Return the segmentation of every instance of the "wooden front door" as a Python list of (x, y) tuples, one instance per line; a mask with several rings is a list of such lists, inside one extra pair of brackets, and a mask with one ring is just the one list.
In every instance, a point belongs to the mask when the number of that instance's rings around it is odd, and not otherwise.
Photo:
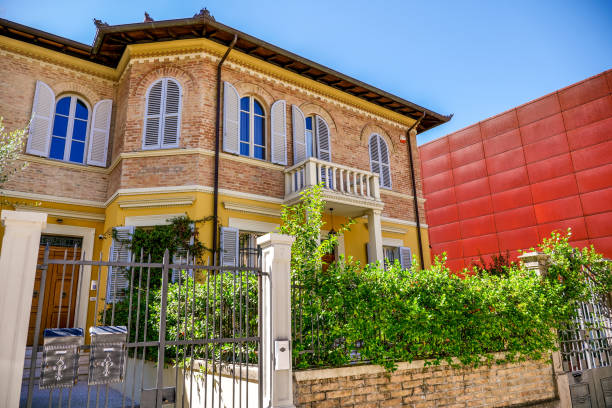
[[(74, 327), (79, 271), (78, 266), (68, 265), (58, 265), (50, 264), (47, 271), (39, 338), (41, 344), (42, 334), (45, 328)], [(30, 319), (27, 344), (32, 346), (36, 322), (36, 315), (38, 308), (38, 303), (41, 298), (41, 285), (42, 271), (38, 268), (36, 272)], [(80, 259), (81, 249), (72, 247), (50, 246), (49, 259)], [(41, 245), (39, 250), (38, 265), (42, 265), (44, 258), (45, 246)]]

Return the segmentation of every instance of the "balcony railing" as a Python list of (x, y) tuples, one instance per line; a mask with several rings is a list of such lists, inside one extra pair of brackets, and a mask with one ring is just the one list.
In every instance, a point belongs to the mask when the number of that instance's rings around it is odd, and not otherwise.
[(304, 190), (317, 184), (322, 183), (324, 188), (324, 192), (332, 193), (339, 198), (345, 197), (355, 199), (380, 201), (379, 180), (379, 175), (375, 173), (320, 160), (314, 158), (310, 158), (285, 170), (285, 199), (286, 201), (296, 197), (300, 191)]

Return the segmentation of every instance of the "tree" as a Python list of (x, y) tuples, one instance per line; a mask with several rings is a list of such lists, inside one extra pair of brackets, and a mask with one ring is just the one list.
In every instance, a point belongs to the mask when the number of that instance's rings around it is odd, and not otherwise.
[(7, 131), (4, 125), (4, 119), (0, 115), (0, 187), (16, 172), (24, 168), (27, 163), (19, 163), (19, 155), (23, 150), (26, 139), (27, 127), (23, 129), (16, 129), (12, 131)]

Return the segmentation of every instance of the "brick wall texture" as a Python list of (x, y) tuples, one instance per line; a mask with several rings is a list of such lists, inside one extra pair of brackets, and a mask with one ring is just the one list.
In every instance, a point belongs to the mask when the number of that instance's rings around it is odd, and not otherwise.
[[(374, 370), (351, 374), (352, 368), (339, 369), (343, 376), (316, 376), (317, 372), (294, 373), (294, 404), (299, 408), (349, 407), (358, 408), (393, 407), (451, 407), (455, 408), (472, 407), (557, 407), (559, 402), (556, 393), (551, 364), (542, 362), (525, 362), (518, 364), (508, 364), (472, 369), (453, 369), (448, 366), (430, 367), (415, 367), (411, 364), (400, 365), (399, 369), (390, 375), (381, 370)], [(321, 370), (332, 372), (337, 370)]]
[(612, 257), (612, 69), (419, 147), (421, 159), (427, 219), (433, 256), (446, 251), (451, 269), (457, 270), (470, 265), (481, 255), (486, 259), (491, 255), (507, 251), (515, 259), (518, 250), (535, 246), (552, 231), (572, 229), (574, 245), (581, 247), (591, 244), (607, 257)]
[[(8, 129), (25, 126), (30, 118), (36, 80), (46, 82), (58, 96), (68, 93), (75, 94), (92, 106), (101, 99), (113, 98), (113, 107), (108, 164), (115, 163), (122, 154), (142, 151), (142, 143), (146, 92), (153, 83), (164, 77), (173, 77), (180, 83), (183, 93), (179, 148), (211, 151), (215, 148), (216, 62), (200, 54), (179, 58), (164, 57), (131, 61), (116, 81), (98, 78), (91, 74), (84, 74), (74, 68), (1, 49), (0, 70), (3, 80), (0, 84), (0, 115), (5, 117)], [(369, 171), (368, 137), (374, 131), (383, 134), (389, 144), (393, 191), (412, 196), (406, 145), (399, 143), (399, 136), (408, 129), (337, 104), (324, 101), (300, 88), (245, 71), (232, 64), (223, 66), (222, 79), (235, 85), (242, 96), (253, 95), (263, 104), (268, 121), (270, 104), (282, 98), (287, 101), (287, 133), (289, 166), (293, 164), (291, 104), (299, 105), (306, 114), (319, 114), (327, 119), (330, 125), (333, 162)], [(162, 157), (125, 157), (107, 173), (89, 172), (90, 166), (58, 170), (58, 166), (38, 164), (23, 172), (3, 188), (19, 191), (103, 202), (114, 194), (118, 189), (192, 185), (213, 186), (214, 162), (212, 155), (196, 154)], [(284, 180), (283, 167), (263, 166), (254, 158), (251, 163), (221, 159), (219, 188), (279, 198), (284, 197)], [(413, 221), (412, 199), (384, 194), (382, 199), (388, 203), (382, 215)], [(270, 126), (267, 122), (266, 145), (270, 146)], [(419, 172), (418, 150), (413, 154)], [(425, 222), (424, 210), (420, 221)], [(270, 152), (267, 148), (268, 164)]]

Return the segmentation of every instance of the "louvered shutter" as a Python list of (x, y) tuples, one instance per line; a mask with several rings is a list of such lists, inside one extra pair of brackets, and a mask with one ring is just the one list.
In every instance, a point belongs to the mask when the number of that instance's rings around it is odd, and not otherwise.
[(51, 133), (55, 108), (55, 96), (53, 91), (48, 85), (41, 81), (37, 81), (32, 110), (31, 121), (29, 127), (28, 138), (26, 152), (30, 154), (47, 157), (49, 152)]
[[(369, 140), (369, 149), (370, 159), (371, 171), (380, 175), (380, 164), (379, 159), (380, 155), (379, 152), (378, 135), (372, 135)], [(381, 182), (382, 184), (382, 179)]]
[[(106, 302), (113, 303), (122, 299), (125, 291), (128, 287), (129, 281), (127, 268), (123, 267), (108, 267), (107, 293)], [(131, 241), (134, 230), (134, 226), (128, 226), (124, 227), (114, 227), (117, 239), (114, 238), (111, 246), (111, 261), (120, 262), (131, 262), (131, 252), (129, 244), (124, 241)]]
[(97, 166), (106, 167), (108, 146), (111, 120), (112, 106), (112, 100), (108, 99), (100, 101), (94, 106), (89, 139), (89, 147), (87, 159), (88, 164)]
[(378, 138), (379, 144), (379, 148), (381, 171), (381, 187), (391, 188), (391, 176), (389, 160), (388, 148), (385, 140), (379, 135)]
[(239, 230), (236, 228), (226, 227), (222, 227), (220, 233), (221, 257), (221, 266), (238, 266), (239, 254)]
[(175, 80), (168, 78), (164, 79), (164, 107), (163, 124), (162, 147), (170, 148), (170, 147), (179, 147), (180, 114), (181, 102), (181, 89), (179, 85)]
[(303, 112), (296, 105), (292, 105), (292, 113), (293, 135), (293, 142), (294, 164), (298, 164), (306, 159), (306, 137), (305, 130), (306, 132), (305, 118)]
[(410, 269), (412, 265), (412, 260), (411, 249), (408, 247), (399, 247), (399, 259), (402, 269)]
[(274, 163), (285, 165), (287, 164), (286, 139), (286, 102), (283, 100), (279, 100), (274, 103), (271, 108), (271, 161)]
[(327, 161), (331, 161), (331, 145), (329, 128), (327, 123), (324, 119), (319, 116), (316, 116), (316, 130), (317, 152), (317, 157), (321, 160)]
[(160, 147), (161, 119), (162, 121), (163, 87), (163, 80), (160, 80), (151, 87), (147, 96), (147, 101), (145, 113), (145, 123), (143, 133), (143, 149), (155, 149)]
[(239, 154), (239, 142), (240, 130), (239, 126), (240, 120), (240, 111), (239, 107), (240, 99), (238, 92), (230, 83), (224, 81), (224, 93), (223, 116), (223, 151), (230, 153)]

